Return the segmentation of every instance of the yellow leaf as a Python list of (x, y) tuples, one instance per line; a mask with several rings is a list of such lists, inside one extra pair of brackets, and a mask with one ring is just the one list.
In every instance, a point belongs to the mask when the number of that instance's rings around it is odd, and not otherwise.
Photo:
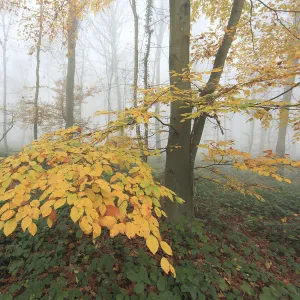
[(74, 223), (76, 223), (80, 218), (83, 214), (84, 213), (84, 209), (82, 208), (72, 207), (71, 211), (70, 216)]
[(120, 233), (124, 234), (125, 232), (126, 227), (125, 226), (123, 223), (118, 223), (120, 224), (115, 224), (110, 230), (110, 237), (112, 238), (119, 234)]
[(37, 231), (37, 227), (35, 223), (31, 223), (29, 227), (28, 225), (28, 230), (31, 235), (34, 236), (35, 235)]
[(162, 241), (161, 240), (160, 245), (161, 247), (165, 253), (171, 256), (172, 256), (172, 250), (171, 248), (166, 242)]
[(5, 203), (0, 209), (0, 214), (1, 214), (10, 208), (10, 204), (9, 203)]
[(92, 227), (90, 223), (89, 225), (89, 223), (86, 216), (84, 216), (79, 223), (80, 227), (84, 233), (88, 234), (91, 233), (93, 228)]
[(55, 198), (62, 197), (66, 195), (66, 191), (62, 189), (58, 189), (54, 191), (51, 196)]
[(0, 221), (0, 229), (1, 231), (4, 226), (5, 222), (4, 221)]
[(154, 210), (157, 216), (157, 217), (161, 217), (162, 214), (160, 209), (157, 207), (155, 207)]
[(30, 226), (32, 222), (32, 218), (31, 218), (28, 216), (26, 217), (22, 220), (21, 226), (23, 231), (24, 231)]
[(68, 194), (67, 198), (67, 202), (69, 205), (73, 205), (74, 203), (77, 199), (77, 195), (73, 193), (69, 193), (71, 194)]
[(34, 206), (31, 210), (31, 217), (36, 220), (40, 219), (39, 218), (40, 213), (41, 213), (39, 209), (35, 207)]
[(110, 176), (112, 173), (112, 168), (110, 166), (106, 165), (103, 166), (103, 170), (106, 174), (107, 172)]
[(170, 271), (173, 275), (174, 277), (175, 279), (176, 277), (176, 272), (174, 267), (170, 264), (169, 263)]
[(158, 250), (159, 245), (158, 241), (156, 237), (152, 235), (151, 236), (150, 234), (146, 240), (146, 244), (150, 251), (155, 255)]
[(15, 214), (16, 212), (13, 210), (8, 210), (4, 212), (1, 217), (1, 220), (4, 221), (11, 219)]
[(112, 225), (113, 227), (117, 222), (116, 218), (115, 218), (111, 216), (105, 216), (99, 219), (101, 220), (99, 221), (101, 226), (104, 226), (110, 229), (111, 227), (112, 229)]
[(107, 207), (106, 206), (106, 205), (102, 203), (98, 206), (100, 207), (98, 208), (101, 215), (101, 216), (105, 216), (104, 215), (106, 212)]
[(52, 218), (48, 217), (47, 220), (47, 224), (49, 228), (52, 228), (53, 224), (53, 222)]
[(267, 269), (271, 269), (270, 268), (272, 264), (271, 260), (270, 262), (266, 261), (268, 262), (265, 262), (265, 265)]
[(83, 206), (90, 208), (93, 208), (93, 202), (88, 198), (84, 198), (82, 199), (83, 201)]
[(99, 224), (95, 223), (93, 223), (93, 239), (95, 239), (101, 235), (101, 226)]
[(30, 202), (30, 205), (33, 207), (39, 207), (40, 205), (40, 201), (38, 200), (34, 200)]
[(44, 156), (43, 158), (40, 154), (37, 158), (38, 162), (41, 163), (44, 161)]
[(135, 236), (137, 232), (137, 226), (132, 223), (133, 222), (129, 222), (124, 226), (126, 226), (125, 230), (126, 236), (130, 239), (134, 237), (135, 237)]
[(54, 205), (54, 209), (57, 209), (63, 206), (66, 202), (66, 198), (62, 198), (62, 199), (57, 200), (55, 204)]
[(170, 271), (170, 265), (169, 261), (165, 258), (163, 257), (161, 260), (160, 265), (161, 263), (161, 267), (166, 274), (168, 274)]
[(16, 228), (17, 227), (17, 223), (15, 218), (13, 219), (11, 219), (7, 221), (4, 225), (4, 227), (3, 231), (5, 235), (6, 236), (10, 235)]
[(40, 209), (41, 213), (43, 217), (46, 217), (51, 214), (52, 210), (52, 209), (51, 207), (47, 205), (46, 207), (45, 203)]

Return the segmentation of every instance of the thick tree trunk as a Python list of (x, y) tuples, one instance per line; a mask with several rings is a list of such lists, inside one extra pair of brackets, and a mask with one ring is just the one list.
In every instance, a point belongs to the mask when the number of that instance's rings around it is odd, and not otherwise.
[(75, 60), (76, 54), (76, 48), (77, 28), (78, 22), (76, 16), (76, 9), (75, 4), (71, 3), (69, 9), (68, 32), (68, 61), (67, 72), (66, 95), (66, 128), (74, 126), (74, 86), (75, 78), (76, 58)]
[(38, 41), (36, 49), (36, 85), (35, 89), (34, 108), (34, 129), (33, 127), (34, 139), (37, 140), (38, 138), (38, 118), (39, 120), (38, 111), (38, 102), (40, 86), (40, 63), (41, 43), (42, 39), (43, 21), (43, 1), (41, 1), (40, 4), (40, 15), (39, 26), (40, 24), (39, 30)]
[[(191, 121), (180, 122), (185, 118), (181, 114), (191, 113), (191, 108), (183, 107), (188, 97), (188, 93), (191, 89), (191, 85), (189, 81), (183, 81), (177, 76), (170, 75), (171, 90), (175, 100), (171, 103), (170, 126), (167, 150), (165, 177), (164, 182), (167, 187), (175, 192), (179, 196), (185, 200), (185, 204), (179, 207), (178, 203), (166, 202), (166, 211), (171, 221), (177, 221), (184, 212), (189, 217), (193, 217), (193, 201), (191, 191), (191, 183), (189, 179), (189, 166), (190, 144)], [(190, 0), (169, 0), (170, 10), (170, 43), (169, 66), (169, 70), (179, 74), (183, 73), (184, 69), (188, 68), (189, 61), (190, 35)], [(182, 92), (186, 91), (186, 94), (180, 93), (176, 93), (176, 88)]]
[[(136, 0), (131, 0), (130, 3), (132, 10), (134, 18), (134, 32), (135, 30), (134, 37), (134, 72), (133, 91), (133, 95), (134, 107), (137, 107), (138, 105), (137, 99), (138, 83), (139, 62), (139, 23), (136, 4)], [(136, 133), (138, 138), (141, 138), (141, 132), (140, 127), (138, 124), (136, 127)]]

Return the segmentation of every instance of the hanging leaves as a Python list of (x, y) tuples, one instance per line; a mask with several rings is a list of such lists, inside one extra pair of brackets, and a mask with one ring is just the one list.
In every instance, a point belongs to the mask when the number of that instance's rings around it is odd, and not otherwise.
[(172, 256), (172, 250), (171, 248), (166, 242), (162, 241), (161, 240), (160, 245), (161, 247), (165, 253), (171, 256)]
[(16, 228), (17, 226), (17, 222), (15, 218), (9, 220), (4, 224), (4, 228), (3, 231), (6, 236), (10, 235)]
[(150, 251), (155, 255), (158, 250), (159, 245), (158, 241), (156, 237), (152, 235), (151, 236), (150, 234), (146, 240), (146, 244)]

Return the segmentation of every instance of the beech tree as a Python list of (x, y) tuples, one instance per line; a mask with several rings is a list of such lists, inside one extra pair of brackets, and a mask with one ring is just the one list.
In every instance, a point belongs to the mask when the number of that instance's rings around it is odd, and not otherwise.
[[(177, 221), (184, 213), (189, 219), (193, 218), (193, 195), (194, 181), (208, 179), (203, 176), (195, 177), (195, 169), (204, 169), (217, 176), (209, 179), (221, 185), (262, 200), (257, 190), (261, 185), (246, 184), (216, 168), (221, 165), (229, 165), (238, 171), (246, 170), (289, 183), (290, 179), (283, 177), (279, 171), (283, 165), (289, 168), (300, 167), (300, 163), (287, 156), (277, 157), (271, 150), (265, 150), (263, 155), (253, 157), (248, 153), (234, 148), (234, 141), (217, 140), (205, 143), (201, 141), (206, 119), (212, 120), (222, 130), (220, 117), (226, 113), (238, 113), (260, 121), (265, 127), (269, 126), (275, 110), (290, 109), (290, 117), (286, 120), (295, 132), (295, 139), (300, 139), (300, 125), (299, 121), (300, 103), (292, 104), (277, 102), (287, 91), (268, 99), (253, 99), (249, 97), (252, 88), (255, 94), (265, 91), (280, 84), (285, 85), (290, 77), (299, 74), (299, 66), (290, 67), (290, 59), (300, 56), (296, 46), (286, 47), (291, 41), (298, 40), (295, 28), (282, 22), (278, 15), (280, 10), (294, 14), (298, 8), (281, 2), (280, 9), (270, 7), (260, 0), (250, 4), (244, 0), (228, 0), (207, 2), (203, 0), (170, 0), (170, 52), (169, 56), (170, 86), (159, 90), (147, 88), (147, 95), (140, 104), (115, 112), (116, 118), (106, 125), (95, 130), (86, 130), (77, 126), (48, 133), (16, 155), (2, 160), (0, 166), (0, 227), (7, 237), (19, 227), (34, 236), (37, 231), (37, 220), (45, 217), (50, 228), (57, 219), (57, 210), (66, 207), (73, 222), (78, 224), (83, 232), (96, 240), (104, 229), (108, 230), (111, 238), (121, 233), (129, 239), (140, 237), (144, 239), (146, 247), (155, 255), (161, 247), (160, 266), (166, 273), (176, 275), (172, 262), (172, 249), (163, 239), (159, 230), (159, 219), (168, 215), (171, 221)], [(149, 124), (152, 119), (158, 120), (161, 125), (169, 128), (169, 134), (164, 185), (154, 179), (150, 167), (142, 158), (146, 156), (160, 154), (156, 149), (146, 149), (139, 143), (140, 131), (133, 139), (125, 134)], [(200, 11), (210, 18), (215, 19), (217, 15), (221, 16), (215, 30), (214, 42), (206, 35), (194, 38), (193, 52), (190, 52), (191, 40), (191, 21)], [(191, 69), (191, 62), (203, 60), (214, 57), (213, 67), (210, 71), (196, 72)], [(170, 123), (165, 123), (152, 108), (158, 103), (170, 105)], [(221, 79), (225, 64), (236, 68), (235, 82), (224, 84)], [(272, 54), (263, 54), (258, 60), (257, 51), (265, 48), (268, 42), (274, 47)], [(202, 163), (195, 163), (198, 147), (205, 150)], [(282, 33), (282, 45), (273, 40), (274, 32)], [(255, 29), (266, 35), (255, 37)], [(270, 16), (277, 22), (275, 27), (269, 20)], [(166, 214), (160, 199), (165, 199)], [(124, 136), (116, 135), (122, 128)], [(204, 74), (209, 75), (208, 81), (204, 80)], [(133, 11), (137, 8), (131, 1)], [(96, 115), (108, 114), (100, 111)], [(297, 82), (290, 89), (297, 87)], [(218, 34), (222, 28), (222, 35)]]

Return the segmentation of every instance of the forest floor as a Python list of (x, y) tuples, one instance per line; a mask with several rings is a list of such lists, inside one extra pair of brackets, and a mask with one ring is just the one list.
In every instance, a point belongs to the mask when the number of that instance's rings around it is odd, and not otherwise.
[(121, 235), (111, 240), (105, 231), (94, 245), (89, 237), (84, 235), (69, 219), (67, 210), (61, 210), (56, 225), (50, 230), (42, 219), (37, 234), (34, 238), (27, 233), (18, 232), (8, 238), (0, 234), (0, 299), (118, 299), (173, 299), (259, 299), (263, 300), (284, 299), (300, 299), (300, 184), (266, 183), (274, 189), (262, 192), (265, 202), (260, 201), (223, 188), (212, 183), (203, 181), (197, 184), (196, 193), (196, 211), (197, 219), (189, 227), (183, 222), (176, 225), (161, 224), (162, 236), (173, 246), (173, 263), (176, 268), (177, 277), (166, 276), (158, 266), (161, 252), (154, 256), (146, 250), (144, 239), (129, 240)]

